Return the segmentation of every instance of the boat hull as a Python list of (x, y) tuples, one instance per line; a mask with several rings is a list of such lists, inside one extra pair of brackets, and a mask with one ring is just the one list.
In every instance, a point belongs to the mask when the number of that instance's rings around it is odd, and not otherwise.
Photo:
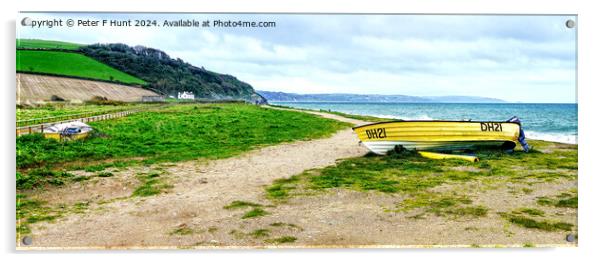
[(82, 133), (65, 136), (64, 136), (59, 133), (44, 133), (44, 137), (49, 139), (62, 140), (78, 140), (86, 138), (89, 134), (90, 133)]
[(519, 123), (499, 122), (447, 121), (395, 121), (391, 122), (384, 122), (360, 126), (353, 128), (364, 146), (365, 146), (374, 153), (383, 155), (399, 146), (409, 150), (421, 150), (444, 151), (474, 149), (480, 147), (497, 147), (510, 149), (515, 147), (520, 133), (520, 127)]

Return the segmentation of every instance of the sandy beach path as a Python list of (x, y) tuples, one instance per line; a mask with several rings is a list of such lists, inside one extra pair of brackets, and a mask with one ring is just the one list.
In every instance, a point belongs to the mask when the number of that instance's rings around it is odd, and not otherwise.
[[(358, 144), (358, 139), (351, 129), (344, 129), (327, 138), (281, 144), (257, 149), (232, 158), (209, 161), (203, 160), (175, 163), (168, 166), (131, 167), (126, 170), (114, 172), (115, 177), (98, 181), (92, 180), (34, 194), (30, 197), (45, 200), (52, 204), (72, 205), (76, 203), (88, 203), (87, 211), (71, 214), (50, 223), (37, 223), (32, 225), (33, 248), (71, 247), (80, 248), (118, 248), (158, 246), (168, 247), (201, 245), (222, 246), (264, 244), (260, 240), (252, 241), (236, 236), (237, 232), (247, 231), (258, 226), (255, 219), (241, 219), (241, 213), (223, 208), (234, 200), (241, 200), (270, 205), (265, 199), (265, 186), (279, 178), (286, 178), (309, 169), (333, 165), (337, 159), (361, 156), (368, 151)], [(136, 174), (153, 171), (155, 169), (161, 169), (169, 184), (174, 186), (166, 193), (148, 197), (128, 197), (137, 186)], [(325, 113), (303, 111), (324, 117), (359, 125), (365, 122)]]

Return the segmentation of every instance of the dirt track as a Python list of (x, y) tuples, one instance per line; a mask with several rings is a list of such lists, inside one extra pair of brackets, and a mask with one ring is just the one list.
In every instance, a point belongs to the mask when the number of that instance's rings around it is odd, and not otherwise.
[[(253, 225), (253, 221), (241, 221), (240, 214), (222, 208), (235, 200), (263, 202), (264, 186), (270, 184), (274, 179), (289, 177), (308, 169), (322, 167), (334, 164), (337, 159), (363, 155), (367, 152), (365, 148), (358, 145), (356, 136), (351, 129), (345, 129), (328, 138), (309, 141), (303, 141), (267, 147), (249, 152), (237, 157), (208, 162), (202, 161), (188, 161), (165, 169), (170, 175), (170, 181), (174, 186), (170, 193), (144, 198), (134, 198), (101, 205), (92, 205), (91, 209), (95, 209), (83, 215), (73, 215), (52, 224), (41, 225), (33, 231), (34, 245), (39, 247), (68, 246), (86, 247), (91, 246), (113, 247), (138, 246), (172, 246), (191, 245), (204, 239), (190, 239), (186, 241), (177, 236), (170, 236), (169, 232), (184, 224), (193, 227), (217, 227), (220, 235), (212, 239), (205, 239), (210, 243), (241, 245), (249, 243), (228, 240), (231, 236), (230, 231), (239, 227), (240, 223)], [(96, 202), (129, 195), (136, 184), (133, 174), (146, 171), (143, 167), (135, 167), (116, 175), (115, 181), (83, 185), (75, 184), (69, 187), (60, 188), (55, 191), (42, 193), (36, 197), (55, 203), (72, 203), (86, 201)], [(362, 125), (364, 122), (329, 114), (315, 113), (326, 117)]]
[[(273, 204), (265, 198), (265, 186), (271, 184), (274, 179), (289, 177), (309, 169), (332, 165), (339, 159), (363, 155), (367, 152), (350, 129), (338, 132), (329, 138), (276, 145), (255, 150), (233, 158), (211, 161), (189, 161), (161, 167), (132, 167), (124, 171), (115, 172), (115, 177), (98, 181), (92, 180), (31, 196), (44, 199), (51, 203), (71, 205), (83, 201), (90, 201), (89, 209), (82, 214), (71, 214), (52, 223), (37, 223), (32, 225), (33, 248), (94, 248), (181, 247), (192, 248), (215, 247), (266, 247), (266, 239), (293, 235), (297, 241), (280, 245), (301, 247), (370, 246), (457, 245), (461, 246), (498, 244), (520, 246), (526, 243), (536, 243), (543, 246), (566, 244), (563, 233), (528, 230), (517, 226), (505, 224), (494, 214), (480, 219), (452, 221), (431, 215), (425, 219), (411, 219), (407, 214), (383, 211), (384, 207), (393, 206), (400, 200), (400, 196), (374, 192), (359, 192), (341, 189), (331, 190), (330, 193), (293, 198), (289, 202)], [(533, 196), (518, 198), (508, 192), (508, 188), (479, 192), (479, 185), (466, 185), (465, 190), (475, 190), (475, 202), (499, 211), (506, 211), (534, 201), (535, 196), (550, 194), (576, 187), (576, 181), (553, 184), (542, 184), (534, 188)], [(165, 171), (174, 187), (164, 194), (143, 198), (127, 198), (138, 184), (134, 174), (158, 168)], [(225, 206), (237, 200), (259, 203), (267, 206), (268, 215), (249, 219), (240, 219), (246, 210), (226, 210)], [(358, 125), (363, 122), (325, 113), (314, 113)], [(576, 217), (576, 210), (553, 210), (570, 220)], [(252, 232), (258, 230), (269, 230), (268, 237), (253, 237)]]

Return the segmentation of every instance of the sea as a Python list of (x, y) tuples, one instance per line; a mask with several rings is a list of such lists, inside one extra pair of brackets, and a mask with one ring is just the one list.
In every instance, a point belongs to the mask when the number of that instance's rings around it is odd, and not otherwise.
[(577, 144), (578, 136), (578, 104), (514, 103), (366, 103), (344, 102), (269, 102), (272, 104), (304, 109), (329, 110), (352, 114), (408, 120), (443, 120), (504, 121), (516, 116), (520, 119), (527, 138), (564, 143)]

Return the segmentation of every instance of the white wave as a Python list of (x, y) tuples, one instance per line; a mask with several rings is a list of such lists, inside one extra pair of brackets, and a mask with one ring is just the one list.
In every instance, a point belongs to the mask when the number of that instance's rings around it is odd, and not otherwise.
[(370, 116), (381, 118), (398, 119), (400, 119), (400, 117), (395, 115), (379, 114), (374, 114)]
[(529, 139), (542, 140), (546, 141), (563, 143), (572, 144), (577, 144), (577, 135), (564, 133), (547, 133), (531, 131), (525, 131), (525, 136)]
[(375, 114), (371, 116), (382, 118), (388, 118), (406, 120), (433, 120), (433, 118), (432, 118), (427, 115), (409, 116), (390, 115), (382, 114)]

